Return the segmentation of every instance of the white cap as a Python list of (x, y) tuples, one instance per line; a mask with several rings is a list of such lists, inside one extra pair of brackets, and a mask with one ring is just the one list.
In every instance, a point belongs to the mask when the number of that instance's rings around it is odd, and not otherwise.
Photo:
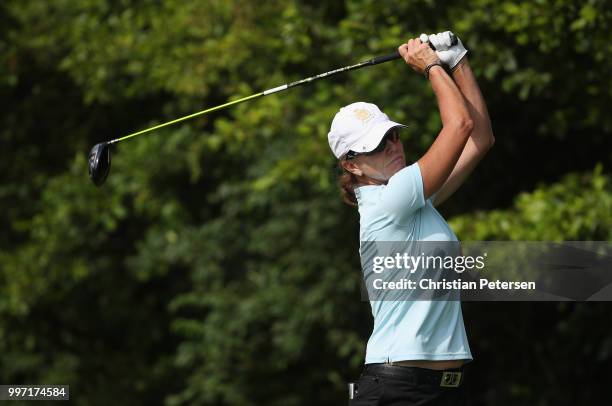
[(375, 104), (362, 102), (356, 102), (341, 108), (334, 118), (328, 136), (328, 140), (330, 147), (336, 158), (339, 158), (350, 150), (357, 152), (369, 152), (375, 149), (379, 144), (388, 130), (394, 127), (406, 127), (406, 126), (390, 120), (388, 116), (379, 109)]

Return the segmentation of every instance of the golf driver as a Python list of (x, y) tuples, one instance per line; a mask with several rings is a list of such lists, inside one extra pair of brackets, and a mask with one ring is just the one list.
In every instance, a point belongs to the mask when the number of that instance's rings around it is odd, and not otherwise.
[[(285, 90), (294, 87), (310, 83), (316, 80), (328, 77), (340, 73), (386, 62), (402, 58), (397, 50), (395, 53), (379, 56), (363, 62), (333, 70), (266, 90), (249, 96), (207, 109), (182, 117), (115, 139), (105, 142), (96, 144), (91, 150), (89, 154), (88, 165), (89, 176), (96, 186), (101, 186), (105, 181), (109, 173), (111, 164), (110, 147), (112, 145), (151, 131), (218, 110), (250, 100)], [(453, 46), (457, 43), (457, 39), (455, 35), (450, 33), (450, 42)], [(425, 43), (429, 43), (427, 35), (422, 34), (419, 39)], [(429, 44), (431, 48), (435, 50), (433, 46)]]

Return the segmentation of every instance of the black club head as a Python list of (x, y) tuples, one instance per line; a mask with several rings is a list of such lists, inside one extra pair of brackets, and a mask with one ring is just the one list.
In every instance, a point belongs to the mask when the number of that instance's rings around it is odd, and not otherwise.
[(99, 143), (94, 146), (89, 153), (88, 166), (89, 175), (93, 183), (97, 186), (101, 186), (105, 181), (109, 172), (111, 163), (110, 152), (110, 145), (107, 143)]

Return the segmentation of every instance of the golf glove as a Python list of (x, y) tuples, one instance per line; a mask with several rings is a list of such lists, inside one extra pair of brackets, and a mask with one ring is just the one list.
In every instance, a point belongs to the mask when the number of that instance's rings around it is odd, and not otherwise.
[(461, 60), (468, 52), (458, 37), (457, 38), (457, 44), (451, 45), (451, 31), (446, 31), (438, 34), (432, 34), (428, 36), (429, 42), (436, 48), (436, 53), (442, 62), (448, 66), (451, 70), (454, 69)]

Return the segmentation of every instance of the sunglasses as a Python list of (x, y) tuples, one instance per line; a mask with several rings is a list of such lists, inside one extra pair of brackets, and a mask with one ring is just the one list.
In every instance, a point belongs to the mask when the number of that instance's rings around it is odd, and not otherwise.
[(382, 152), (386, 147), (388, 141), (395, 142), (399, 139), (399, 134), (397, 130), (393, 129), (388, 131), (383, 138), (379, 144), (374, 150), (367, 152), (360, 153), (355, 151), (349, 150), (346, 155), (346, 160), (350, 160), (355, 158), (361, 155), (368, 156), (376, 154)]

